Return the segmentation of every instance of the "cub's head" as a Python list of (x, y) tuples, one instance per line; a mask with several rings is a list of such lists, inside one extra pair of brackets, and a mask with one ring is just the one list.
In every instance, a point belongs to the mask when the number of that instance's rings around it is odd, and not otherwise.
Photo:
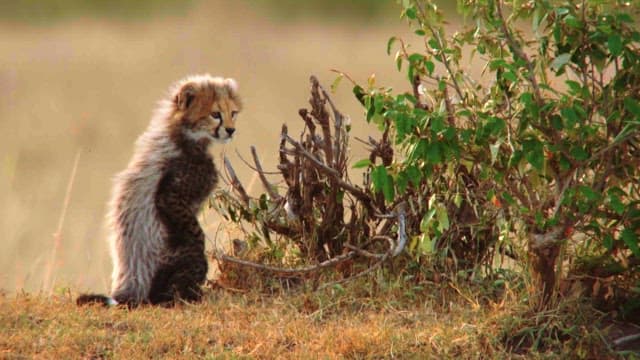
[(242, 104), (238, 92), (238, 86), (235, 80), (230, 78), (214, 77), (207, 74), (188, 77), (178, 82), (173, 93), (174, 119), (184, 135), (195, 142), (208, 144), (211, 142), (226, 143), (230, 141), (236, 130), (235, 124), (237, 115), (242, 110)]

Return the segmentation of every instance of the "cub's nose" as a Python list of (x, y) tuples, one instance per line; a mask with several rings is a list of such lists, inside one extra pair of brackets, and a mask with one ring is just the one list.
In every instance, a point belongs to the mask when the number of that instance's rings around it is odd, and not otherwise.
[(235, 128), (225, 128), (226, 131), (229, 137), (231, 137), (235, 131)]

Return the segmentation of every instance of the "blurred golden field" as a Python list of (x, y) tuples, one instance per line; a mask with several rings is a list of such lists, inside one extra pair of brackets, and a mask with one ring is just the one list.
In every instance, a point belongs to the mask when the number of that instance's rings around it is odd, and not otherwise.
[[(207, 72), (237, 78), (245, 103), (235, 142), (215, 149), (217, 163), (221, 164), (219, 152), (227, 152), (246, 187), (251, 185), (252, 173), (236, 156), (236, 149), (245, 158), (250, 158), (249, 145), (256, 145), (266, 168), (274, 169), (280, 125), (287, 122), (295, 135), (300, 129), (297, 110), (307, 104), (309, 74), (316, 74), (327, 87), (336, 77), (331, 68), (343, 70), (362, 83), (374, 72), (379, 82), (399, 88), (405, 87), (403, 74), (396, 72), (392, 57), (386, 55), (386, 42), (391, 35), (407, 35), (409, 28), (398, 19), (400, 9), (394, 8), (367, 20), (332, 19), (331, 13), (319, 18), (309, 16), (278, 15), (250, 2), (219, 1), (191, 2), (188, 9), (134, 18), (79, 16), (64, 17), (51, 21), (15, 21), (4, 16), (0, 22), (0, 201), (0, 230), (0, 289), (7, 291), (49, 291), (68, 286), (78, 290), (107, 291), (111, 268), (103, 218), (113, 175), (124, 167), (130, 157), (134, 140), (145, 128), (155, 105), (172, 82), (188, 74)], [(365, 136), (369, 131), (363, 124), (362, 112), (351, 93), (351, 87), (345, 83), (333, 97), (343, 112), (352, 116), (355, 135)], [(217, 216), (206, 212), (204, 221), (210, 243), (216, 238)], [(354, 158), (362, 150), (354, 143)]]

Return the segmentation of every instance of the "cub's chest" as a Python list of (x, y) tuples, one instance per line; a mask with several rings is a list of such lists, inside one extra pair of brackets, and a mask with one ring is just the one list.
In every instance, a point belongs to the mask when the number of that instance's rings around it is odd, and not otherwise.
[(200, 156), (198, 157), (181, 157), (171, 160), (167, 167), (167, 171), (173, 179), (173, 185), (180, 189), (173, 189), (183, 197), (182, 198), (198, 208), (200, 205), (211, 192), (217, 183), (217, 171), (211, 157), (207, 156)]

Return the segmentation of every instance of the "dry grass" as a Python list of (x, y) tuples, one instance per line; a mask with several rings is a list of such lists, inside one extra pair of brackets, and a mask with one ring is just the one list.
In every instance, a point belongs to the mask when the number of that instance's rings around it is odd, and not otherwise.
[(116, 308), (76, 307), (70, 294), (48, 297), (23, 294), (0, 298), (0, 358), (7, 358), (266, 358), (353, 358), (472, 358), (611, 358), (617, 356), (608, 348), (605, 331), (600, 330), (602, 317), (589, 307), (575, 300), (569, 301), (553, 312), (533, 314), (511, 293), (498, 301), (475, 297), (482, 306), (477, 306), (454, 294), (450, 286), (442, 284), (420, 289), (406, 283), (384, 284), (369, 279), (343, 288), (334, 288), (316, 292), (302, 291), (295, 294), (267, 296), (252, 292), (210, 291), (205, 303), (198, 305), (183, 305), (173, 309), (146, 307), (131, 311)]

